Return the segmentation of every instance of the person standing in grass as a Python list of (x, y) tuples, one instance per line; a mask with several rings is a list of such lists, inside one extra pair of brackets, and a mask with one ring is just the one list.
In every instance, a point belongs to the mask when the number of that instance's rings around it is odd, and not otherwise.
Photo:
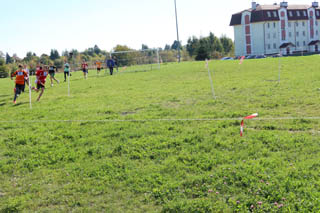
[(110, 72), (110, 75), (113, 75), (113, 70), (115, 65), (115, 61), (113, 60), (111, 56), (110, 57), (107, 61), (106, 63), (108, 68), (109, 68)]
[(82, 66), (83, 75), (84, 73), (84, 78), (87, 79), (88, 71), (88, 65), (84, 59), (81, 66)]
[(66, 82), (67, 75), (68, 76), (70, 76), (70, 66), (68, 62), (66, 61), (65, 60), (64, 69), (64, 82)]
[(16, 104), (16, 101), (19, 96), (24, 90), (25, 86), (25, 82), (27, 78), (28, 80), (28, 74), (23, 69), (22, 65), (19, 65), (19, 66), (18, 70), (14, 72), (11, 76), (11, 80), (13, 80), (13, 77), (16, 77), (15, 84), (14, 94), (14, 98), (13, 103)]
[(97, 75), (99, 75), (101, 70), (101, 65), (103, 64), (99, 61), (95, 61), (97, 62), (95, 63), (97, 68)]
[(49, 68), (49, 72), (51, 83), (51, 88), (53, 85), (53, 80), (55, 80), (59, 85), (60, 81), (55, 78), (55, 74), (57, 70), (57, 67), (52, 64), (51, 64)]
[(40, 101), (40, 99), (42, 96), (44, 92), (45, 88), (46, 79), (48, 75), (48, 68), (43, 69), (43, 67), (39, 67), (39, 69), (36, 73), (36, 75), (37, 81), (36, 79), (37, 88), (33, 87), (32, 89), (36, 91), (37, 92), (41, 91), (38, 98), (37, 97), (37, 101)]

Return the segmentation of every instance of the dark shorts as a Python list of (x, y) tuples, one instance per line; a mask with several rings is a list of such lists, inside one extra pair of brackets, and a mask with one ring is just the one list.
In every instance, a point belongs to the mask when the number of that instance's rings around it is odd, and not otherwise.
[(97, 68), (98, 71), (101, 71), (101, 68)]
[(25, 85), (16, 84), (15, 89), (16, 87), (16, 91), (21, 91), (19, 92), (24, 91), (25, 87)]
[(44, 88), (46, 87), (41, 84), (37, 84), (37, 88), (38, 90), (43, 88), (46, 89)]
[(55, 72), (54, 71), (52, 72), (53, 71), (49, 72), (49, 74), (51, 77), (55, 77)]
[(88, 70), (86, 69), (81, 70), (85, 73), (88, 73)]

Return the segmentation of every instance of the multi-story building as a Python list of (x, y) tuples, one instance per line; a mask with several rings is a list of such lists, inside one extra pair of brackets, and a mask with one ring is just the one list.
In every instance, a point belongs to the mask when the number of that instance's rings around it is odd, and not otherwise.
[(281, 2), (280, 4), (266, 5), (260, 5), (255, 2), (252, 2), (252, 8), (243, 11), (232, 15), (230, 26), (234, 26), (235, 54), (237, 56), (254, 55), (270, 55), (280, 53), (285, 54), (291, 54), (301, 52), (319, 52), (320, 34), (320, 10), (318, 2), (313, 2), (312, 5), (290, 5), (286, 2)]

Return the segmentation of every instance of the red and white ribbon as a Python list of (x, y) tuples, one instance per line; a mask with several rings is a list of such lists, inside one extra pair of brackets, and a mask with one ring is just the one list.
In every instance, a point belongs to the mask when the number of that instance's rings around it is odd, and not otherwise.
[(209, 67), (208, 62), (209, 62), (207, 58), (206, 60), (206, 63), (205, 68), (209, 69), (208, 68), (208, 65)]
[(241, 138), (243, 136), (244, 128), (244, 120), (247, 120), (252, 119), (258, 117), (258, 113), (254, 113), (256, 114), (253, 114), (243, 118), (242, 122), (241, 120), (240, 134)]
[(239, 65), (240, 63), (240, 66), (243, 62), (245, 58), (245, 56), (242, 56), (240, 59)]

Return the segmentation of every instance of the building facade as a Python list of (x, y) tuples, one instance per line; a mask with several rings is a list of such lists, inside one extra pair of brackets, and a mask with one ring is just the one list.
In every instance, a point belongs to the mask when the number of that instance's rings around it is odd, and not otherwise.
[(320, 42), (320, 10), (318, 2), (313, 2), (312, 5), (290, 5), (286, 2), (281, 2), (280, 4), (266, 5), (260, 5), (255, 2), (252, 2), (252, 8), (243, 11), (232, 15), (230, 26), (234, 26), (235, 54), (236, 56), (259, 55), (271, 55), (280, 53), (286, 55), (297, 53), (310, 52), (317, 52), (320, 50), (319, 46)]

